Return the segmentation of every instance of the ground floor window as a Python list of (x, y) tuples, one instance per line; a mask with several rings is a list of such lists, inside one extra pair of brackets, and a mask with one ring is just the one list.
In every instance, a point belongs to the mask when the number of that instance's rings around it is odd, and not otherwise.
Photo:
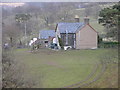
[(44, 41), (44, 43), (48, 43), (48, 41)]

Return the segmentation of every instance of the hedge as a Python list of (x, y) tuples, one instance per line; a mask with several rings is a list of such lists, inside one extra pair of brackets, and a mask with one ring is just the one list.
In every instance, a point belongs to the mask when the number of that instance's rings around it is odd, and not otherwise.
[(100, 42), (102, 43), (98, 44), (98, 48), (118, 48), (119, 42)]

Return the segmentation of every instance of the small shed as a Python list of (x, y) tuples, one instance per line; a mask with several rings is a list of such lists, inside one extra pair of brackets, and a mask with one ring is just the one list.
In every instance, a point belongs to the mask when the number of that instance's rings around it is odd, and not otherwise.
[(47, 47), (52, 41), (52, 40), (55, 36), (55, 30), (40, 30), (39, 35), (39, 37), (41, 45), (46, 46)]

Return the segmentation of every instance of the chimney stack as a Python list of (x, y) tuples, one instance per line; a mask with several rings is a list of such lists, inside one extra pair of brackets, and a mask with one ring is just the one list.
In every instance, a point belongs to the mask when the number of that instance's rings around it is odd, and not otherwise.
[(75, 15), (75, 22), (80, 22), (80, 19), (78, 15)]
[(84, 17), (84, 22), (85, 24), (89, 24), (89, 17), (85, 16), (87, 17)]

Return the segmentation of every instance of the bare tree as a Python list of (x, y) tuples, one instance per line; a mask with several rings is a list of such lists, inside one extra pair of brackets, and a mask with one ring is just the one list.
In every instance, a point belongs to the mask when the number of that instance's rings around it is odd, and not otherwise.
[(32, 16), (31, 15), (26, 13), (27, 14), (16, 14), (15, 18), (16, 22), (23, 23), (24, 23), (25, 33), (24, 31), (25, 34), (25, 38), (27, 34), (26, 31), (26, 26), (27, 22)]
[(60, 3), (59, 7), (59, 11), (57, 15), (59, 21), (68, 22), (72, 19), (73, 19), (74, 15), (74, 13), (72, 12), (75, 8), (75, 4), (73, 3)]
[(10, 24), (12, 25), (5, 25), (3, 28), (3, 33), (4, 37), (8, 38), (8, 40), (11, 45), (11, 46), (15, 46), (16, 44), (16, 43), (20, 37), (21, 33), (20, 29), (14, 24)]

